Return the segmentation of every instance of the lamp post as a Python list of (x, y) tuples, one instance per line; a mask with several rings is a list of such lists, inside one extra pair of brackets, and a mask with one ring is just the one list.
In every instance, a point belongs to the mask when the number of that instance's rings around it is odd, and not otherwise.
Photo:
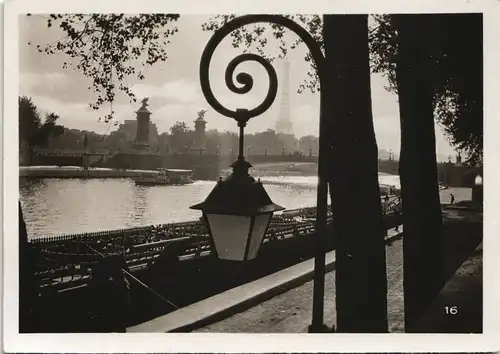
[[(240, 155), (233, 165), (233, 173), (227, 180), (219, 182), (205, 202), (192, 208), (203, 210), (213, 235), (216, 249), (219, 253), (215, 232), (219, 225), (223, 225), (226, 231), (229, 224), (223, 224), (222, 220), (214, 221), (210, 225), (210, 215), (222, 207), (221, 202), (223, 189), (232, 190), (239, 188), (234, 186), (239, 185), (250, 190), (250, 185), (255, 184), (255, 190), (261, 194), (262, 204), (269, 203), (267, 193), (251, 180), (247, 173), (250, 166), (242, 157), (243, 143), (243, 128), (248, 120), (262, 114), (269, 109), (275, 99), (277, 91), (277, 78), (276, 71), (269, 62), (259, 55), (248, 53), (242, 54), (236, 57), (228, 64), (225, 74), (225, 81), (227, 86), (232, 92), (240, 94), (248, 93), (253, 88), (253, 77), (247, 73), (240, 73), (236, 75), (236, 80), (241, 86), (236, 86), (233, 80), (233, 75), (237, 66), (245, 61), (254, 61), (259, 63), (266, 69), (269, 79), (269, 88), (263, 103), (251, 110), (230, 110), (220, 104), (215, 97), (210, 86), (209, 73), (210, 61), (217, 46), (226, 36), (236, 29), (250, 24), (263, 22), (285, 27), (295, 33), (309, 49), (319, 77), (320, 94), (319, 141), (317, 200), (315, 229), (316, 233), (315, 239), (316, 243), (314, 270), (314, 285), (312, 322), (309, 328), (310, 333), (332, 332), (325, 324), (323, 319), (324, 309), (325, 255), (326, 253), (325, 240), (327, 229), (327, 204), (328, 192), (325, 169), (326, 155), (327, 151), (325, 111), (326, 102), (324, 90), (325, 86), (325, 59), (319, 45), (309, 32), (291, 19), (278, 15), (256, 14), (240, 16), (226, 23), (215, 32), (207, 44), (202, 55), (200, 65), (200, 76), (201, 88), (208, 103), (220, 114), (236, 119), (240, 128)], [(239, 199), (236, 204), (228, 194), (224, 198), (228, 197), (235, 210), (255, 210), (256, 206), (243, 206), (243, 199)], [(268, 204), (269, 212), (279, 209), (273, 204)], [(241, 246), (233, 245), (234, 249), (239, 248), (238, 259), (242, 258)], [(238, 239), (243, 241), (245, 237), (234, 238), (235, 243)], [(234, 218), (236, 213), (227, 214)], [(245, 255), (250, 256), (250, 252), (245, 251)], [(223, 248), (224, 254), (230, 253)], [(242, 181), (237, 183), (231, 180)]]
[(239, 154), (237, 159), (231, 166), (234, 172), (225, 179), (220, 179), (204, 202), (194, 205), (190, 209), (201, 210), (208, 227), (215, 253), (220, 260), (247, 261), (255, 258), (268, 228), (273, 213), (285, 209), (273, 203), (259, 180), (257, 181), (247, 173), (251, 165), (243, 157), (244, 139), (244, 128), (249, 118), (247, 110), (237, 110), (233, 118), (238, 122), (239, 130)]
[(473, 188), (472, 186), (472, 201), (473, 205), (478, 206), (482, 206), (483, 202), (483, 179), (480, 174), (475, 177)]

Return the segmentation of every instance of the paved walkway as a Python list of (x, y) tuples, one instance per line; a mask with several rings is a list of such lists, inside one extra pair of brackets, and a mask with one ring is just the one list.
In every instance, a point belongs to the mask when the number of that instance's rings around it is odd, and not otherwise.
[[(248, 310), (221, 321), (198, 330), (195, 332), (272, 333), (307, 333), (307, 328), (311, 322), (313, 281), (309, 281), (303, 285), (275, 297)], [(387, 247), (387, 257), (389, 312), (390, 332), (403, 332), (404, 318), (401, 309), (403, 305), (402, 290), (403, 265), (402, 250), (402, 240), (397, 240), (392, 245)], [(325, 321), (328, 326), (335, 322), (335, 272), (326, 273), (325, 284)]]
[[(480, 245), (469, 258), (465, 261), (411, 331), (423, 333), (482, 333), (482, 245)], [(307, 333), (307, 327), (310, 323), (312, 310), (312, 294), (313, 282), (311, 281), (302, 286), (298, 287), (225, 320), (197, 330), (197, 332), (254, 333)], [(388, 309), (389, 331), (393, 333), (404, 333), (403, 291), (402, 284), (403, 273), (402, 258), (402, 240), (398, 240), (387, 249), (388, 293)], [(335, 322), (335, 300), (334, 271), (326, 275), (325, 292), (330, 295), (325, 298), (325, 321), (329, 326)], [(454, 307), (458, 308), (455, 315), (452, 309), (447, 314), (445, 309)]]

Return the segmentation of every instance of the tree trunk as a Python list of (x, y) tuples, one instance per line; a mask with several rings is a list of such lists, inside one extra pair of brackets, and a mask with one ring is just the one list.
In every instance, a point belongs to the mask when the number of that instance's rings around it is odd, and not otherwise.
[(32, 308), (35, 294), (35, 285), (33, 269), (33, 252), (30, 251), (26, 226), (23, 216), (21, 204), (19, 201), (19, 283), (19, 329), (20, 333), (24, 333), (29, 332), (29, 322), (28, 315)]
[(444, 282), (443, 265), (443, 245), (441, 209), (438, 184), (433, 109), (432, 70), (430, 54), (432, 50), (432, 15), (397, 15), (395, 21), (399, 36), (399, 52), (396, 71), (401, 125), (401, 150), (399, 168), (401, 187), (404, 233), (403, 241), (404, 257), (404, 289), (405, 311), (405, 330), (410, 333), (412, 324), (420, 316), (442, 287)]
[(333, 226), (336, 242), (336, 289), (337, 331), (356, 333), (382, 333), (388, 331), (387, 314), (387, 288), (385, 246), (384, 240), (385, 232), (378, 180), (378, 150), (374, 131), (371, 100), (368, 41), (368, 23), (366, 15), (324, 15), (324, 38), (327, 70), (324, 90), (324, 99), (328, 102), (323, 109), (328, 118), (329, 156), (328, 177), (334, 220)]

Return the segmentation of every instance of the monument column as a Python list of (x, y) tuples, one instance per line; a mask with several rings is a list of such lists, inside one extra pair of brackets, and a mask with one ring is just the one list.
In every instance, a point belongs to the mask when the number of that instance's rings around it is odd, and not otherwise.
[(144, 98), (142, 101), (142, 105), (136, 113), (137, 115), (137, 126), (136, 135), (133, 146), (135, 149), (144, 150), (149, 149), (149, 129), (151, 112), (147, 109), (148, 103), (149, 98)]
[(202, 149), (206, 148), (205, 147), (206, 122), (204, 119), (205, 113), (206, 115), (207, 110), (202, 110), (198, 112), (198, 118), (194, 121), (195, 125), (195, 148)]

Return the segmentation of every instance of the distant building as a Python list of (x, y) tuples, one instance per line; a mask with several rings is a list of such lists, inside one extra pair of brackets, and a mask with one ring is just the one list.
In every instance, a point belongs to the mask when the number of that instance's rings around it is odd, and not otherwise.
[[(126, 120), (121, 124), (119, 126), (118, 131), (123, 133), (127, 136), (127, 140), (134, 141), (137, 133), (137, 119), (129, 119), (131, 120)], [(149, 122), (149, 142), (156, 142), (158, 137), (158, 130), (156, 124)]]

